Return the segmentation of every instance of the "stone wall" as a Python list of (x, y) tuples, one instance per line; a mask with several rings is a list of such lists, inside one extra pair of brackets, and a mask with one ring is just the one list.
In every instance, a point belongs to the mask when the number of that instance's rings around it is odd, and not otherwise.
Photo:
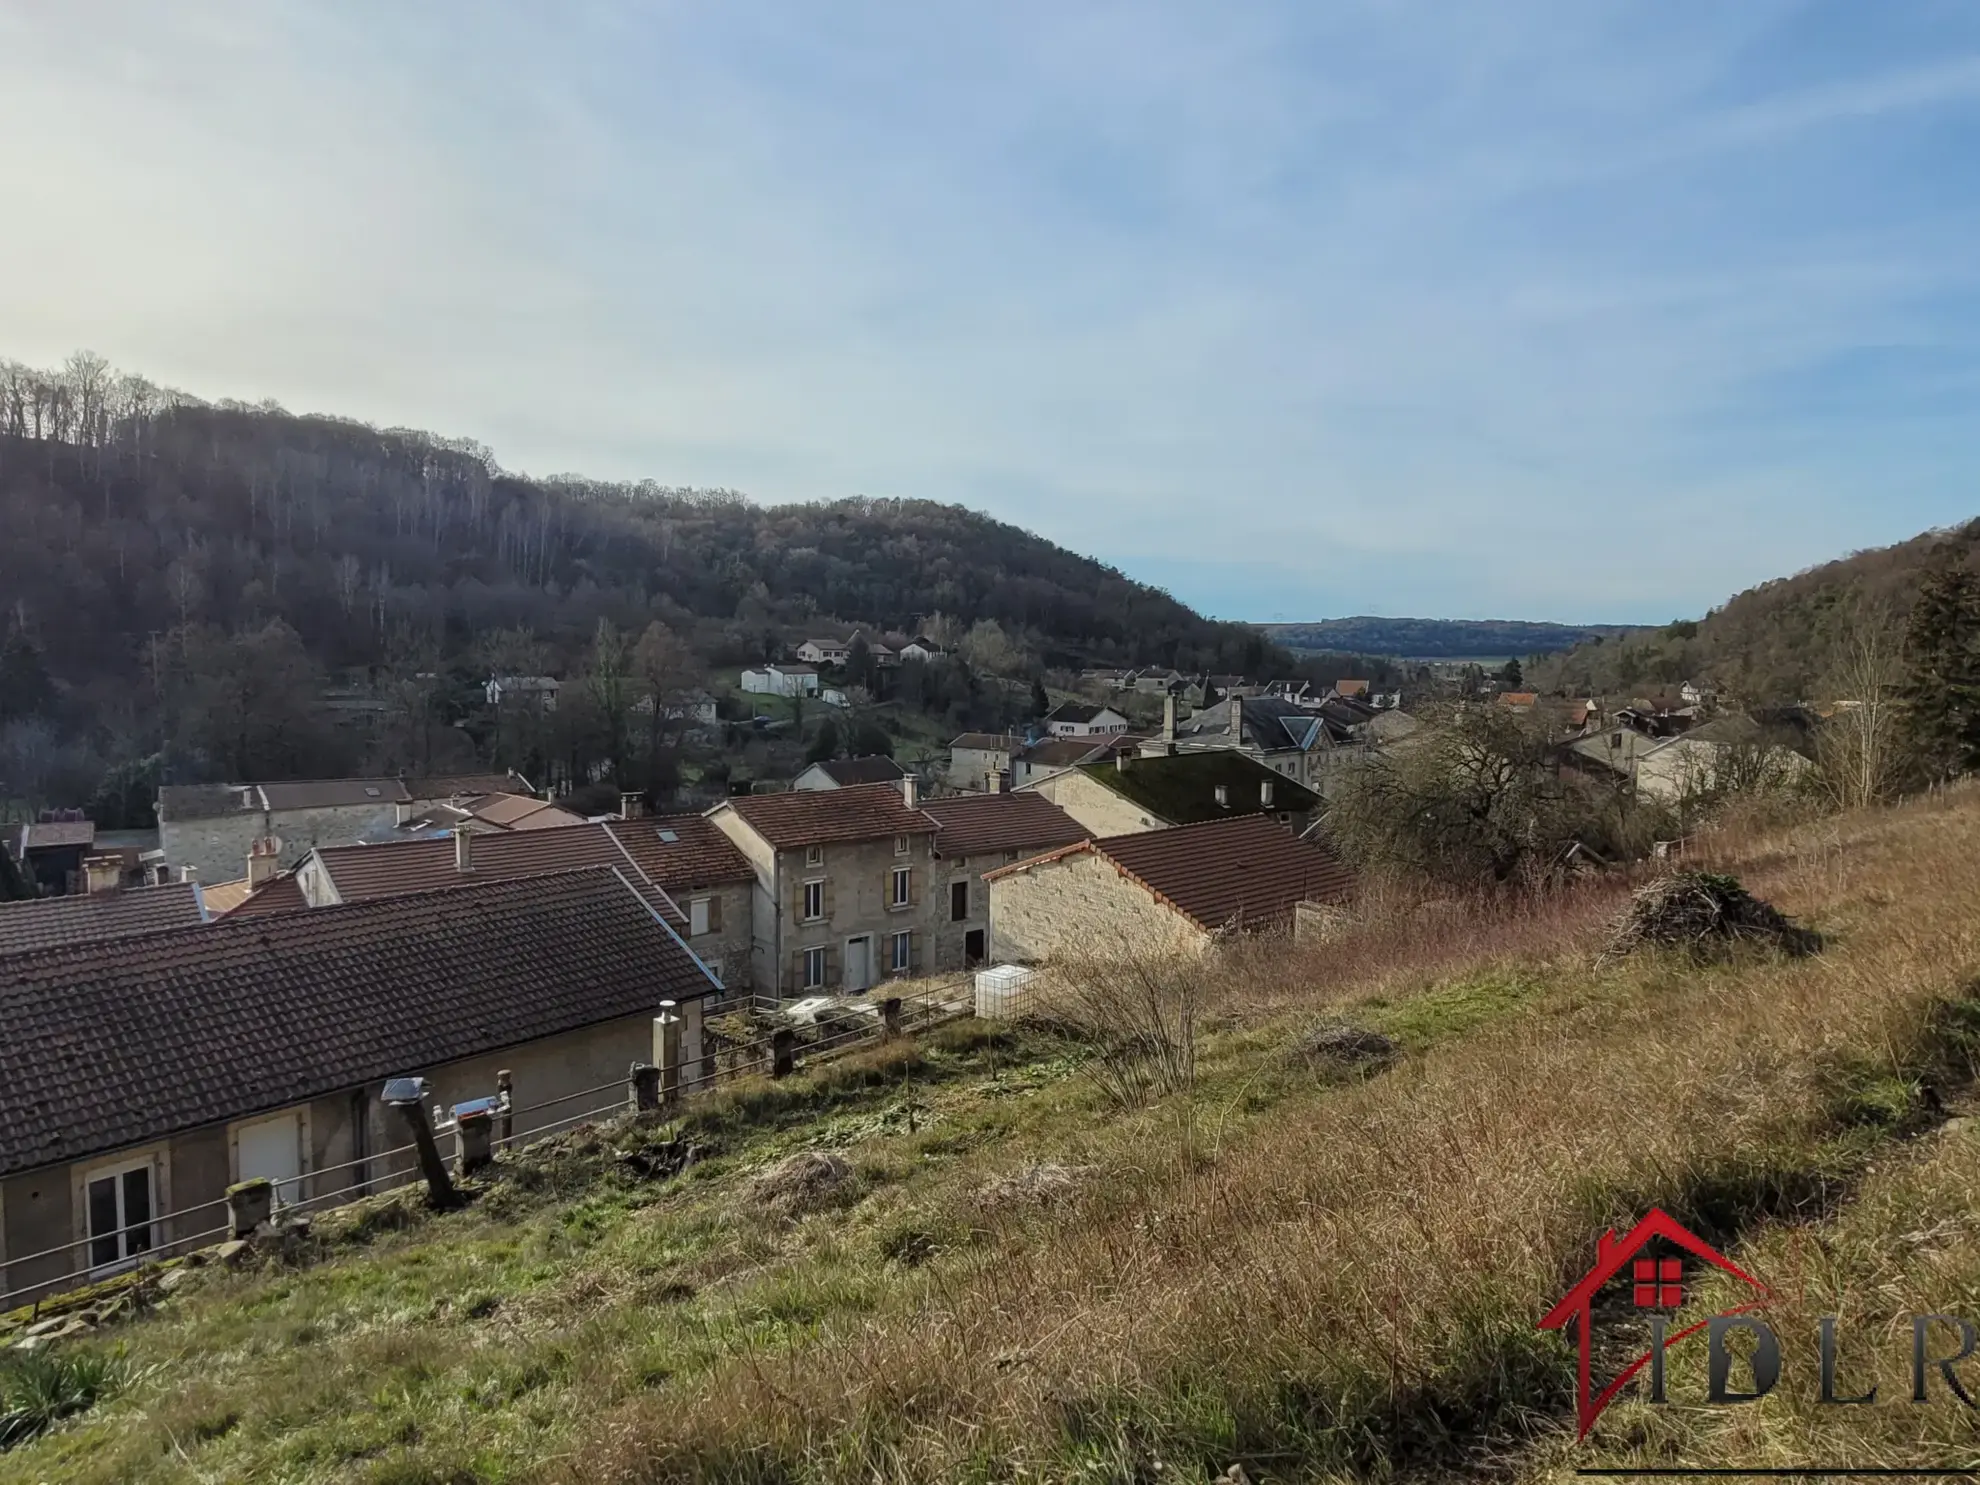
[(1046, 779), (1035, 786), (1034, 791), (1051, 801), (1097, 837), (1136, 833), (1165, 827), (1162, 820), (1139, 805), (1078, 770), (1071, 770)]
[(1042, 865), (998, 877), (990, 883), (991, 955), (996, 962), (1039, 963), (1076, 954), (1119, 952), (1201, 953), (1210, 939), (1199, 927), (1128, 880), (1105, 858), (1085, 850)]
[[(932, 859), (930, 836), (910, 836), (908, 855), (896, 855), (893, 839), (824, 845), (822, 866), (807, 866), (803, 849), (779, 853), (777, 874), (781, 900), (777, 905), (781, 963), (775, 967), (775, 979), (758, 978), (759, 991), (774, 987), (785, 996), (846, 989), (848, 940), (868, 936), (871, 946), (871, 984), (890, 977), (890, 935), (904, 931), (912, 933), (910, 975), (931, 972), (934, 934), (948, 906), (938, 883), (946, 883), (945, 864)], [(803, 954), (810, 947), (827, 950), (825, 984), (808, 992), (803, 984)], [(802, 919), (804, 883), (818, 878), (825, 882), (823, 920), (809, 922)], [(907, 908), (893, 908), (889, 902), (892, 872), (902, 865), (912, 870), (912, 897)]]

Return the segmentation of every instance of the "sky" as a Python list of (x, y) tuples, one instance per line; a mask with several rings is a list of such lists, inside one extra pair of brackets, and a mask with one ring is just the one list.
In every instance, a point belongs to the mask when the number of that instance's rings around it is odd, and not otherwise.
[(1980, 512), (1980, 9), (1968, 0), (1220, 0), (833, 0), (419, 0), (0, 0), (0, 356), (50, 366), (80, 347), (183, 390), (481, 439), (508, 469), (738, 489), (765, 503), (862, 495), (963, 503), (1105, 560), (1215, 616), (1262, 621), (1363, 614), (1651, 623), (1700, 612), (1750, 584)]

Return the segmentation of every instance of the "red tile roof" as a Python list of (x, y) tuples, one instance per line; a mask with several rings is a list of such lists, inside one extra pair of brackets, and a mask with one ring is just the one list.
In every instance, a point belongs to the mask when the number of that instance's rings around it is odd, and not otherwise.
[(230, 919), (306, 911), (308, 906), (293, 872), (279, 875), (248, 894), (239, 904), (226, 910), (225, 916)]
[(840, 787), (895, 781), (904, 776), (905, 770), (892, 758), (885, 755), (868, 755), (863, 757), (829, 760), (816, 765)]
[(787, 850), (810, 845), (884, 838), (900, 834), (926, 834), (937, 829), (935, 821), (921, 810), (906, 808), (899, 784), (869, 784), (833, 789), (735, 797), (717, 808), (729, 808), (776, 849)]
[(1030, 855), (1049, 851), (1089, 838), (1090, 832), (1049, 800), (1036, 793), (1001, 793), (952, 797), (929, 801), (922, 809), (940, 825), (934, 847), (942, 858), (953, 859), (1018, 850)]
[(0, 962), (0, 1177), (354, 1089), (603, 1022), (653, 1012), (661, 999), (689, 1000), (716, 988), (679, 939), (631, 892), (623, 874), (603, 868), (545, 878), (493, 883), (277, 917), (239, 919), (100, 946), (57, 948)]
[(1253, 928), (1286, 921), (1301, 901), (1338, 902), (1352, 896), (1354, 875), (1327, 846), (1317, 841), (1300, 839), (1265, 815), (1250, 816), (1099, 839), (986, 874), (986, 880), (1035, 868), (1078, 851), (1090, 851), (1109, 861), (1124, 875), (1210, 932), (1231, 924)]
[[(754, 881), (754, 871), (739, 849), (708, 820), (697, 814), (494, 834), (473, 836), (470, 857), (473, 880), (508, 880), (596, 866), (614, 866), (640, 874), (636, 886), (649, 880), (663, 892)], [(395, 896), (460, 884), (454, 840), (450, 836), (318, 849), (316, 855), (343, 903)]]
[(61, 945), (99, 943), (205, 923), (198, 887), (190, 882), (153, 887), (0, 903), (0, 956), (28, 952)]

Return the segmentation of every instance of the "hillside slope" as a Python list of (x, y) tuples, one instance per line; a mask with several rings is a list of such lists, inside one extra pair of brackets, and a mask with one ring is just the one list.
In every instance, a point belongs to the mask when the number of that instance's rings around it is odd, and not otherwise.
[[(1769, 1275), (1816, 1263), (1808, 1305), (1843, 1290), (1858, 1337), (1892, 1333), (1900, 1315), (1949, 1309), (1980, 1280), (1980, 1248), (1965, 1242), (1980, 1144), (1969, 1132), (1917, 1139), (1971, 1095), (1980, 961), (1969, 905), (1980, 889), (1980, 796), (1967, 791), (1782, 837), (1720, 843), (1711, 859), (1829, 937), (1816, 961), (1749, 959), (1716, 968), (1598, 958), (1615, 886), (1512, 917), (1380, 918), (1310, 955), (1270, 947), (1209, 983), (1195, 1090), (1126, 1110), (1108, 1101), (1075, 1042), (966, 1024), (704, 1104), (683, 1127), (717, 1155), (676, 1182), (645, 1180), (613, 1151), (653, 1135), (601, 1127), (516, 1168), (469, 1210), (437, 1217), (391, 1202), (323, 1243), (310, 1266), (211, 1271), (119, 1336), (140, 1373), (125, 1395), (0, 1458), (0, 1477), (75, 1481), (782, 1482), (1204, 1479), (1240, 1459), (1253, 1480), (1567, 1478), (1572, 1465), (1806, 1460), (1925, 1465), (1970, 1442), (1962, 1409), (1860, 1409), (1847, 1429), (1802, 1386), (1722, 1420), (1699, 1408), (1615, 1409), (1586, 1445), (1572, 1444), (1573, 1346), (1534, 1323), (1591, 1261), (1597, 1234), (1658, 1206)], [(809, 1213), (767, 1210), (750, 1182), (776, 1159), (804, 1148), (839, 1153), (853, 1177)], [(1301, 1054), (1306, 1031), (1335, 1016), (1393, 1037), (1401, 1059), (1358, 1069)], [(1672, 1384), (1699, 1390), (1687, 1355)], [(1836, 1244), (1793, 1241), (1819, 1223)]]
[(757, 662), (815, 621), (910, 629), (939, 612), (963, 624), (995, 620), (1033, 663), (1153, 664), (1254, 674), (1286, 659), (1249, 626), (1207, 620), (1165, 593), (1015, 527), (965, 509), (917, 500), (855, 500), (761, 508), (734, 494), (504, 473), (487, 449), (468, 441), (238, 404), (206, 405), (79, 357), (59, 374), (0, 364), (0, 606), (43, 650), (47, 669), (72, 698), (77, 730), (114, 729), (145, 752), (161, 670), (158, 636), (208, 627), (223, 636), (256, 632), (276, 620), (300, 636), (302, 656), (321, 670), (480, 668), (495, 637), (529, 629), (530, 662), (564, 675), (577, 668), (601, 618), (636, 636), (656, 618), (680, 632), (705, 667)]
[(1847, 641), (1870, 622), (1893, 634), (1908, 612), (1919, 579), (1932, 564), (1948, 561), (1973, 565), (1980, 550), (1980, 520), (1952, 530), (1926, 532), (1903, 543), (1862, 552), (1741, 592), (1697, 621), (1680, 622), (1613, 641), (1590, 641), (1535, 668), (1527, 679), (1545, 688), (1598, 694), (1671, 685), (1694, 677), (1710, 680), (1722, 690), (1755, 704), (1827, 699)]
[(1595, 638), (1612, 639), (1635, 631), (1642, 626), (1583, 626), (1508, 620), (1439, 620), (1360, 616), (1306, 622), (1265, 624), (1257, 626), (1275, 642), (1297, 651), (1343, 651), (1416, 660), (1445, 659), (1475, 660), (1521, 658), (1563, 650)]

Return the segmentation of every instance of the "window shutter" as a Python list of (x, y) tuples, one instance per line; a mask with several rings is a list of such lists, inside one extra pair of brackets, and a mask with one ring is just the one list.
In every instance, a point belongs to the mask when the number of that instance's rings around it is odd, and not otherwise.
[(920, 977), (924, 972), (924, 959), (925, 943), (930, 936), (924, 933), (911, 933), (909, 940), (909, 965), (907, 973), (912, 977)]
[(708, 902), (707, 911), (708, 928), (711, 933), (722, 931), (722, 896), (718, 893), (711, 896)]
[(830, 877), (826, 877), (823, 882), (821, 891), (822, 911), (824, 919), (829, 922), (834, 916), (834, 897), (833, 882)]
[(923, 874), (909, 867), (909, 883), (908, 900), (911, 905), (920, 905), (922, 886), (921, 879)]
[(788, 991), (794, 992), (802, 989), (804, 984), (804, 949), (792, 950), (790, 957), (790, 966), (787, 984), (784, 988)]
[(837, 946), (827, 946), (824, 953), (825, 969), (824, 986), (828, 987), (840, 984), (840, 952)]

